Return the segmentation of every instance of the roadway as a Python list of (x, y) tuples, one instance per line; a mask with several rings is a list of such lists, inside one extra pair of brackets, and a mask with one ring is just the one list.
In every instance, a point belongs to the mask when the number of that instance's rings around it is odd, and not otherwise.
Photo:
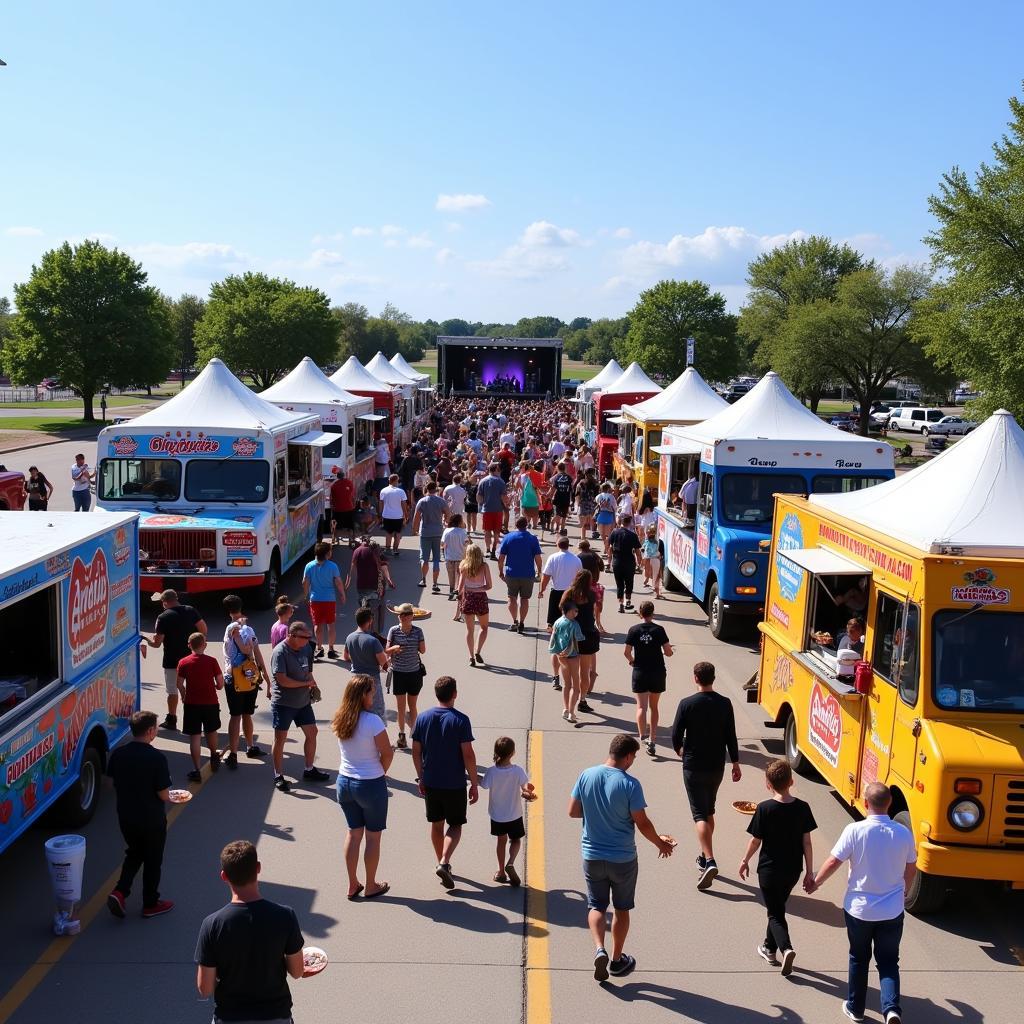
[[(473, 719), (478, 760), (486, 767), (495, 737), (510, 735), (541, 796), (530, 808), (522, 890), (491, 882), (495, 867), (484, 799), (474, 808), (454, 863), (458, 887), (448, 894), (438, 885), (410, 755), (399, 750), (392, 769), (389, 827), (384, 837), (380, 877), (392, 883), (389, 895), (371, 902), (346, 902), (341, 851), (344, 821), (332, 795), (336, 748), (327, 726), (348, 672), (328, 662), (316, 671), (326, 698), (317, 708), (321, 731), (318, 764), (333, 771), (331, 784), (297, 784), (289, 795), (273, 791), (269, 765), (243, 759), (238, 771), (207, 775), (191, 803), (173, 810), (161, 892), (176, 902), (174, 912), (153, 921), (140, 920), (137, 889), (126, 921), (112, 919), (103, 904), (122, 855), (111, 793), (105, 790), (96, 818), (82, 830), (88, 841), (83, 934), (55, 940), (48, 930), (52, 902), (41, 844), (55, 830), (36, 827), (4, 854), (0, 896), (7, 937), (0, 958), (0, 1024), (78, 1017), (90, 1021), (204, 1022), (213, 1007), (196, 999), (192, 956), (201, 919), (224, 902), (228, 892), (216, 875), (218, 850), (230, 839), (248, 837), (259, 844), (265, 895), (295, 907), (307, 941), (327, 950), (332, 963), (321, 976), (292, 984), (297, 1023), (393, 1019), (529, 1022), (681, 1021), (708, 1024), (808, 1024), (837, 1019), (847, 969), (840, 872), (816, 896), (794, 895), (790, 920), (799, 955), (792, 979), (783, 979), (754, 954), (765, 925), (757, 887), (736, 877), (747, 821), (728, 806), (736, 799), (761, 799), (761, 767), (780, 752), (779, 737), (738, 689), (756, 666), (755, 642), (720, 644), (710, 636), (699, 607), (677, 594), (661, 600), (658, 614), (676, 647), (664, 711), (670, 721), (677, 700), (692, 691), (689, 669), (699, 659), (717, 663), (721, 688), (736, 704), (744, 773), (741, 783), (723, 785), (716, 842), (723, 875), (708, 893), (696, 892), (695, 848), (677, 762), (663, 735), (657, 758), (641, 755), (635, 766), (657, 828), (680, 839), (676, 855), (662, 862), (642, 838), (637, 908), (627, 949), (639, 960), (635, 975), (600, 986), (593, 980), (579, 853), (579, 824), (565, 815), (569, 791), (580, 769), (603, 760), (611, 735), (633, 729), (633, 706), (620, 641), (633, 619), (610, 609), (604, 621), (615, 635), (602, 648), (595, 712), (574, 728), (560, 718), (560, 696), (551, 692), (546, 643), (535, 602), (527, 636), (510, 633), (503, 600), (494, 599), (485, 668), (468, 668), (463, 625), (451, 621), (452, 604), (419, 591), (409, 538), (394, 568), (398, 599), (417, 599), (434, 613), (426, 623), (428, 681), (447, 672), (460, 680), (459, 706)], [(905, 1020), (942, 1024), (1020, 1024), (1024, 897), (977, 884), (961, 892), (940, 916), (907, 921), (902, 954)], [(799, 779), (797, 789), (816, 815), (815, 858), (819, 863), (851, 814), (820, 780)], [(19, 453), (15, 466), (38, 464), (57, 486), (53, 508), (70, 508), (68, 469), (78, 449), (93, 457), (93, 444), (71, 442)], [(143, 707), (163, 711), (163, 688), (155, 651), (143, 664)], [(161, 733), (157, 746), (167, 754), (176, 784), (184, 784), (187, 745), (180, 735)], [(226, 623), (215, 598), (198, 602), (216, 639)], [(285, 773), (294, 779), (302, 768), (297, 733), (286, 748)], [(264, 747), (271, 739), (267, 702), (261, 699), (256, 728)], [(257, 612), (250, 621), (265, 640), (272, 616)], [(877, 980), (872, 977), (869, 1019), (879, 1020)], [(285, 592), (299, 594), (298, 572), (286, 576)], [(351, 627), (352, 605), (342, 614), (343, 630)], [(154, 614), (147, 604), (142, 617), (148, 631)], [(344, 572), (349, 554), (336, 553)]]

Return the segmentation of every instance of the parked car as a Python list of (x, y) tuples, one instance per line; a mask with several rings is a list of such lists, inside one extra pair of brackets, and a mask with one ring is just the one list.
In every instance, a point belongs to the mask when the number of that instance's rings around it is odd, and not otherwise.
[(946, 436), (965, 435), (969, 433), (979, 425), (977, 422), (964, 419), (957, 416), (946, 416), (935, 423), (930, 423), (921, 430), (924, 435), (933, 435)]
[(859, 423), (859, 414), (849, 413), (839, 413), (832, 416), (828, 423), (840, 430), (848, 432), (855, 432)]
[(888, 424), (888, 429), (893, 430), (907, 431), (927, 434), (928, 429), (947, 416), (942, 409), (925, 407), (910, 407), (892, 411)]
[(46, 390), (57, 390), (61, 388), (61, 385), (59, 379), (54, 377), (47, 377), (42, 380), (38, 386)]

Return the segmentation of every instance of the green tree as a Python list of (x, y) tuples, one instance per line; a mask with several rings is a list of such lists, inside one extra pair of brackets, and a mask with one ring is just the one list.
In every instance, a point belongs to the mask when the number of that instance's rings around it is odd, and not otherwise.
[(173, 333), (167, 305), (160, 293), (147, 283), (147, 276), (140, 264), (118, 250), (87, 240), (74, 247), (67, 243), (44, 254), (38, 266), (33, 265), (28, 282), (14, 286), (18, 312), (5, 345), (5, 362), (14, 378), (20, 382), (36, 381), (51, 374), (82, 396), (84, 420), (94, 421), (93, 402), (95, 395), (108, 386), (150, 385), (164, 380), (174, 361)]
[(399, 351), (400, 345), (401, 332), (407, 324), (401, 326), (393, 320), (380, 317), (369, 317), (366, 322), (366, 330), (367, 346), (370, 359), (379, 351), (386, 357), (390, 358)]
[(371, 349), (366, 327), (368, 316), (367, 308), (360, 303), (350, 302), (338, 307), (332, 308), (331, 313), (337, 326), (338, 336), (337, 358), (343, 362), (353, 355), (361, 362), (365, 362), (374, 355), (375, 350)]
[(1024, 415), (1024, 102), (1014, 96), (1009, 102), (1012, 117), (1006, 134), (993, 147), (993, 164), (983, 163), (972, 179), (956, 166), (942, 178), (938, 192), (929, 198), (929, 207), (939, 224), (926, 238), (940, 280), (921, 309), (914, 331), (937, 361), (983, 393), (971, 406), (973, 412), (984, 416), (1003, 406), (1020, 420)]
[(566, 327), (566, 331), (578, 331), (585, 330), (590, 327), (593, 322), (589, 317), (575, 317)]
[(480, 337), (509, 337), (514, 336), (514, 325), (508, 324), (493, 324), (478, 324), (474, 334)]
[(176, 368), (181, 370), (181, 387), (183, 388), (189, 371), (196, 365), (195, 330), (206, 309), (206, 302), (198, 296), (186, 293), (182, 295), (176, 300), (168, 300), (172, 326), (175, 338)]
[(648, 373), (673, 379), (685, 370), (688, 338), (695, 338), (695, 367), (705, 379), (712, 381), (726, 380), (741, 368), (742, 360), (736, 327), (736, 317), (725, 312), (725, 299), (719, 292), (711, 292), (705, 282), (664, 280), (642, 293), (630, 315), (628, 335), (620, 348), (621, 360), (638, 361)]
[(536, 316), (527, 318), (521, 318), (511, 330), (511, 336), (526, 338), (549, 338), (558, 336), (558, 332), (565, 327), (564, 322), (553, 316)]
[(0, 373), (4, 373), (3, 353), (7, 338), (10, 336), (12, 329), (13, 315), (10, 300), (5, 296), (0, 296)]
[(741, 309), (739, 324), (740, 335), (754, 364), (762, 369), (775, 369), (794, 392), (808, 402), (815, 412), (822, 394), (831, 382), (829, 372), (818, 356), (816, 338), (807, 331), (808, 323), (820, 314), (816, 309), (808, 317), (806, 306), (835, 301), (839, 284), (848, 274), (874, 264), (864, 262), (862, 255), (848, 245), (838, 245), (823, 236), (812, 236), (806, 239), (794, 240), (761, 255), (749, 264), (747, 282), (750, 288), (747, 304)]
[(339, 326), (332, 316), (328, 297), (317, 289), (298, 286), (291, 281), (273, 278), (261, 273), (247, 272), (242, 275), (233, 275), (212, 285), (207, 307), (195, 330), (196, 350), (201, 362), (218, 356), (237, 374), (248, 374), (257, 390), (266, 389), (308, 354), (319, 364), (327, 363), (335, 356)]
[(379, 317), (382, 320), (394, 323), (400, 326), (410, 325), (413, 321), (410, 315), (400, 310), (392, 302), (387, 302)]
[(452, 318), (441, 322), (438, 333), (443, 336), (471, 336), (474, 332), (474, 325), (464, 319)]

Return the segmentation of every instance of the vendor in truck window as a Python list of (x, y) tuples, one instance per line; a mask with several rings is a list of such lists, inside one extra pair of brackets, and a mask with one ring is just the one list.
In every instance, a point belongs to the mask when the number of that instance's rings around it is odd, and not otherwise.
[(844, 632), (836, 639), (829, 631), (818, 631), (812, 632), (811, 636), (820, 646), (830, 648), (834, 647), (837, 653), (846, 650), (853, 650), (861, 659), (864, 653), (865, 639), (865, 621), (859, 617), (855, 617), (848, 620)]

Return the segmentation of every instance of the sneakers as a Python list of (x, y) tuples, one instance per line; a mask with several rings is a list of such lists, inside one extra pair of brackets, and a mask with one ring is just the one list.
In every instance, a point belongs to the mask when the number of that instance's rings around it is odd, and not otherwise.
[(525, 622), (519, 621), (517, 628), (517, 632), (522, 636), (525, 632)]
[(577, 716), (570, 711), (566, 720), (571, 724), (577, 724), (578, 722)]
[(769, 950), (763, 943), (756, 947), (757, 954), (770, 965), (774, 967), (780, 966), (780, 962), (777, 958), (776, 952)]
[(246, 754), (247, 757), (255, 759), (265, 756), (265, 751), (255, 745), (247, 747)]
[(231, 770), (237, 770), (238, 762), (237, 753), (233, 752), (229, 752), (223, 763)]
[[(785, 977), (791, 976), (796, 955), (794, 950), (790, 949), (783, 951), (781, 975)], [(901, 1024), (897, 1017), (896, 1024)], [(889, 1024), (888, 1017), (887, 1024)]]
[(611, 962), (608, 968), (610, 974), (614, 977), (621, 977), (629, 974), (636, 968), (636, 959), (624, 953), (620, 958)]
[(291, 787), (290, 782), (282, 775), (277, 775), (274, 779), (274, 785), (276, 789), (282, 792), (289, 792)]
[(432, 594), (440, 594), (440, 587), (436, 584), (432, 584)]
[(333, 648), (329, 648), (327, 651), (327, 659), (335, 660), (339, 658), (338, 652)]
[(618, 610), (621, 614), (625, 612), (625, 607), (624, 605), (621, 601), (618, 606)]
[(425, 579), (420, 579), (417, 584), (418, 587), (422, 587), (425, 588), (427, 584)]
[(849, 1019), (860, 1024), (865, 1020), (863, 1014), (859, 1015), (855, 1014), (845, 999), (841, 1004), (842, 1013)]
[(577, 706), (577, 710), (581, 712), (588, 713), (593, 713), (593, 709), (591, 707), (586, 701), (585, 699), (581, 699)]
[(397, 739), (396, 744), (396, 748), (403, 749), (407, 748), (406, 735), (404, 732), (400, 732)]
[(697, 890), (704, 891), (709, 888), (718, 874), (718, 870), (717, 865), (714, 859), (708, 859), (697, 883)]
[(160, 725), (160, 728), (169, 731), (177, 731), (177, 719), (175, 715), (168, 714)]
[(215, 773), (218, 771), (221, 763), (221, 754), (218, 752), (213, 752), (210, 756), (210, 763), (211, 771)]
[(321, 646), (315, 649), (314, 655), (314, 659), (323, 659), (325, 655), (325, 649)]
[(649, 756), (655, 756), (656, 752), (656, 744), (653, 742), (648, 742), (646, 745), (646, 751)]
[(125, 896), (119, 890), (115, 889), (107, 896), (107, 906), (112, 915), (123, 920), (126, 916)]
[(609, 956), (604, 948), (600, 948), (595, 952), (594, 963), (594, 979), (599, 982), (603, 982), (607, 980), (609, 976), (608, 966), (609, 962)]
[(303, 779), (309, 781), (327, 781), (330, 777), (328, 773), (316, 767), (312, 767), (310, 768), (306, 768), (303, 772)]
[(558, 675), (554, 675), (552, 678), (552, 688), (557, 691), (561, 691), (562, 687)]
[(707, 861), (704, 855), (701, 853), (697, 855), (695, 860), (696, 866), (699, 873), (703, 873), (706, 867)]
[(885, 1020), (885, 1024), (902, 1024), (902, 1018), (900, 1012), (893, 1010), (891, 1010), (886, 1013)]
[(475, 660), (477, 665), (484, 665), (484, 660), (478, 651), (475, 656)]
[(187, 773), (187, 780), (194, 782), (201, 782), (202, 778), (201, 771), (197, 769), (193, 769)]
[(151, 918), (163, 915), (173, 910), (174, 904), (171, 900), (158, 900), (156, 903), (148, 907), (144, 907), (142, 913), (143, 918)]
[(568, 722), (569, 720), (570, 722), (571, 714), (568, 709), (564, 709), (562, 715), (563, 719)]
[(633, 604), (631, 600), (627, 600), (625, 603), (625, 609), (628, 611), (634, 608)]
[(455, 887), (455, 882), (451, 870), (451, 865), (443, 862), (438, 864), (435, 873), (440, 880), (442, 885), (445, 889), (450, 890)]

